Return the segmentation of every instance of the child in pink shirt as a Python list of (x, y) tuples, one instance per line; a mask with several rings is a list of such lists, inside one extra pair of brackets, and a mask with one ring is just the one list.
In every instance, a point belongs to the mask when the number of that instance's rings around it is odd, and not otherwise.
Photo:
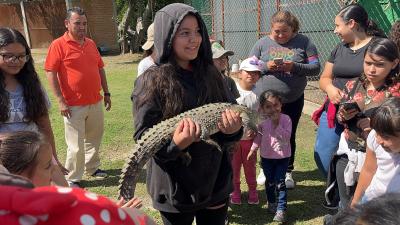
[[(289, 116), (281, 113), (281, 109), (284, 97), (281, 92), (273, 90), (266, 90), (260, 96), (260, 107), (262, 110), (269, 118), (257, 127), (258, 129), (263, 135), (258, 134), (253, 143), (247, 158), (251, 159), (259, 147), (260, 147), (261, 164), (266, 178), (265, 187), (266, 185), (266, 190), (268, 210), (275, 215), (273, 220), (276, 221), (282, 222), (286, 221), (287, 216), (286, 212), (287, 208), (287, 189), (285, 183), (285, 176), (291, 154), (290, 140), (292, 129), (292, 122)], [(276, 198), (275, 189), (278, 196), (278, 202), (276, 202)]]

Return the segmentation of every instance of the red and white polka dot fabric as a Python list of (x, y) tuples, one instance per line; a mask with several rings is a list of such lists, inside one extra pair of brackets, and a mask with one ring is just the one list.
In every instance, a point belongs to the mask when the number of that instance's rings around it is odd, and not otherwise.
[[(124, 210), (120, 208), (113, 202), (107, 198), (84, 190), (79, 188), (61, 187), (45, 187), (33, 189), (26, 189), (10, 186), (0, 186), (0, 224), (13, 225), (30, 225), (53, 224), (96, 225), (107, 224), (128, 225), (135, 224), (131, 218)], [(143, 225), (147, 223), (143, 221)]]

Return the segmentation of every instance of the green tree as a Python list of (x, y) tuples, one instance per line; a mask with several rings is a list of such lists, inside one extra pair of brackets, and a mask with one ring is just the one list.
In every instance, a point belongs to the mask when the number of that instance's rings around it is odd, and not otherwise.
[(184, 0), (116, 0), (117, 12), (117, 18), (119, 22), (119, 28), (120, 40), (122, 48), (121, 54), (124, 54), (129, 52), (127, 41), (127, 35), (128, 29), (133, 36), (133, 37), (130, 43), (130, 49), (132, 53), (136, 53), (140, 51), (140, 46), (146, 34), (147, 28), (153, 21), (155, 13), (160, 9), (169, 4), (179, 2), (184, 4)]

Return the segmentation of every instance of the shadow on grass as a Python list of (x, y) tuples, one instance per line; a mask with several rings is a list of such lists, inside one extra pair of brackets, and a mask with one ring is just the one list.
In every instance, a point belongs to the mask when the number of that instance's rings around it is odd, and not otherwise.
[(296, 182), (310, 181), (315, 181), (326, 182), (326, 180), (318, 169), (313, 169), (315, 170), (307, 171), (297, 171), (295, 169), (292, 173), (293, 177)]
[(123, 62), (115, 63), (116, 64), (129, 64), (127, 65), (132, 64), (137, 64), (142, 60), (140, 57), (139, 59), (135, 59), (131, 61), (127, 62)]
[[(105, 187), (118, 186), (119, 184), (120, 177), (121, 173), (121, 169), (110, 169), (106, 170), (103, 170), (108, 174), (108, 178), (102, 179), (91, 178), (87, 180), (83, 180), (82, 179), (81, 184), (83, 188), (88, 187), (96, 187), (103, 186)], [(139, 175), (139, 177), (137, 183), (141, 183), (145, 184), (146, 182), (146, 169), (142, 169)]]

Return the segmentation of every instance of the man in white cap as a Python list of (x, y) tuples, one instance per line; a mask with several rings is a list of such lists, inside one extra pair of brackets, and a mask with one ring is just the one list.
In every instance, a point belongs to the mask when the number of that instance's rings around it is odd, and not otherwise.
[(153, 61), (154, 58), (156, 53), (155, 54), (154, 45), (154, 23), (153, 23), (148, 27), (147, 34), (147, 39), (146, 43), (142, 46), (143, 51), (144, 49), (143, 57), (138, 66), (138, 72), (137, 77), (138, 77), (147, 70), (147, 69), (155, 64)]
[(227, 56), (231, 56), (234, 55), (234, 52), (229, 50), (225, 50), (220, 43), (216, 40), (212, 38), (210, 38), (211, 45), (213, 56), (213, 60), (215, 65), (220, 72), (223, 77), (226, 84), (231, 92), (235, 98), (239, 98), (240, 96), (239, 92), (238, 91), (235, 82), (231, 77), (223, 75), (222, 70), (223, 72), (226, 68), (228, 64), (227, 60)]

